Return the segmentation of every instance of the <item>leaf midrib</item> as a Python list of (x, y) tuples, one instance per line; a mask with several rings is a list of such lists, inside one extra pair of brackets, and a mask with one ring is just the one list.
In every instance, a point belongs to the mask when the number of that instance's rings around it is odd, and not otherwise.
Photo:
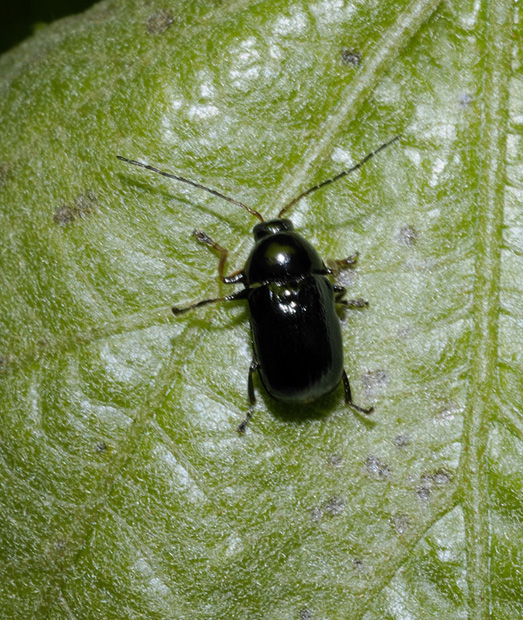
[(489, 3), (486, 8), (486, 49), (483, 91), (483, 111), (478, 151), (485, 154), (479, 174), (476, 239), (476, 261), (474, 273), (472, 329), (470, 352), (470, 369), (459, 474), (465, 524), (469, 618), (476, 620), (485, 620), (490, 617), (491, 605), (490, 580), (490, 550), (488, 474), (488, 440), (489, 420), (494, 403), (498, 379), (498, 334), (500, 310), (499, 293), (501, 262), (506, 146), (508, 127), (508, 77), (510, 73), (510, 57), (512, 22), (512, 4), (510, 0)]

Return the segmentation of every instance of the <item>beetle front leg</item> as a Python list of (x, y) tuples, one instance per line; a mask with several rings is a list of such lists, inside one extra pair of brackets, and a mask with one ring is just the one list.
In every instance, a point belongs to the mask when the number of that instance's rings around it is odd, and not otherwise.
[(350, 268), (356, 265), (359, 256), (359, 252), (357, 252), (352, 255), (346, 258), (342, 259), (328, 259), (327, 264), (329, 268), (329, 272), (333, 275), (338, 275), (342, 271), (346, 269)]
[(196, 230), (192, 232), (200, 242), (219, 252), (219, 259), (218, 272), (221, 281), (227, 284), (234, 284), (243, 281), (244, 277), (243, 270), (239, 270), (228, 276), (224, 275), (225, 264), (229, 253), (228, 250), (224, 248), (217, 243), (208, 235), (202, 231)]
[(355, 308), (360, 308), (368, 306), (368, 302), (360, 298), (348, 300), (343, 298), (347, 291), (345, 287), (337, 285), (334, 285), (335, 299), (335, 303), (341, 304), (346, 307)]
[(357, 411), (366, 415), (370, 414), (374, 411), (374, 407), (366, 408), (361, 407), (357, 405), (352, 401), (352, 397), (350, 385), (348, 377), (344, 369), (343, 371), (342, 378), (344, 387), (345, 395), (345, 401), (347, 405), (348, 405)]
[(250, 407), (247, 413), (246, 417), (243, 421), (237, 428), (237, 432), (240, 434), (244, 433), (249, 422), (253, 414), (254, 407), (256, 403), (256, 399), (254, 390), (253, 377), (254, 372), (259, 368), (259, 364), (256, 358), (254, 357), (251, 363), (249, 371), (248, 380), (248, 394), (250, 403)]

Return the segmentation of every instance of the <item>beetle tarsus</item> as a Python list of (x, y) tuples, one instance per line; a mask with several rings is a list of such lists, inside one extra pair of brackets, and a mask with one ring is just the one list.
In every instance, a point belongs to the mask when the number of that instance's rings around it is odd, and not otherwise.
[(347, 291), (345, 287), (338, 285), (334, 285), (333, 287), (335, 294), (335, 303), (343, 305), (346, 307), (355, 308), (361, 308), (366, 307), (369, 305), (368, 301), (360, 298), (356, 299), (349, 299), (351, 300), (344, 299), (344, 295), (345, 295)]
[(352, 400), (352, 396), (351, 391), (349, 380), (345, 370), (343, 370), (342, 378), (344, 387), (345, 395), (345, 400), (346, 404), (355, 410), (366, 415), (370, 415), (374, 411), (374, 407), (365, 408), (355, 404)]
[(208, 234), (203, 231), (199, 230), (194, 230), (193, 234), (198, 240), (198, 241), (219, 252), (219, 263), (218, 270), (220, 279), (222, 282), (226, 282), (226, 278), (224, 275), (224, 271), (227, 258), (229, 253), (227, 249), (224, 248), (214, 241)]
[(358, 263), (359, 252), (355, 252), (354, 254), (350, 256), (343, 259), (331, 259), (327, 260), (327, 264), (332, 275), (338, 275), (342, 271), (353, 267)]
[(248, 394), (250, 403), (250, 407), (247, 413), (246, 417), (242, 422), (237, 428), (237, 432), (240, 434), (244, 434), (247, 426), (253, 414), (255, 403), (256, 405), (256, 398), (254, 390), (253, 376), (254, 372), (258, 369), (259, 365), (258, 361), (255, 356), (251, 362), (249, 370), (248, 379)]
[(254, 407), (255, 406), (251, 406), (247, 413), (247, 414), (244, 420), (239, 424), (237, 428), (237, 432), (241, 435), (245, 433), (247, 426), (252, 416)]
[(364, 408), (357, 405), (352, 402), (349, 402), (348, 405), (360, 413), (367, 415), (371, 415), (374, 411), (374, 407), (372, 406), (368, 408)]
[(360, 298), (356, 299), (352, 299), (348, 300), (341, 299), (336, 301), (339, 303), (347, 307), (354, 308), (361, 308), (368, 307), (369, 303), (365, 300)]

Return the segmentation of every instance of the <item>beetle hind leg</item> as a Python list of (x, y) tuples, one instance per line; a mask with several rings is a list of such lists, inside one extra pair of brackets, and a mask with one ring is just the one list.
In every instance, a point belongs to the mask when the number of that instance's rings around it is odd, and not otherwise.
[(250, 403), (250, 407), (245, 418), (237, 428), (237, 432), (240, 434), (244, 434), (247, 426), (253, 414), (255, 403), (256, 405), (256, 398), (254, 390), (253, 377), (254, 372), (258, 369), (259, 364), (256, 358), (253, 358), (249, 369), (248, 382), (248, 394)]
[(370, 414), (374, 411), (374, 407), (364, 408), (360, 406), (355, 404), (352, 400), (352, 396), (351, 391), (349, 380), (345, 370), (343, 370), (342, 378), (344, 387), (345, 395), (345, 401), (347, 405), (351, 407), (357, 411), (366, 415)]

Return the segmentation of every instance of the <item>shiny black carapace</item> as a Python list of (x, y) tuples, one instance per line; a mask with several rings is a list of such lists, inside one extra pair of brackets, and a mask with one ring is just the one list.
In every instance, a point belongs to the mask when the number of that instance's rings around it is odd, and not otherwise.
[(277, 219), (266, 222), (257, 211), (213, 189), (142, 163), (117, 156), (121, 160), (202, 189), (241, 207), (260, 220), (253, 230), (255, 244), (243, 269), (228, 276), (223, 275), (228, 252), (202, 231), (193, 232), (198, 240), (219, 252), (219, 277), (226, 284), (244, 284), (244, 289), (227, 296), (203, 300), (182, 308), (172, 307), (175, 316), (197, 307), (220, 301), (248, 300), (254, 353), (248, 376), (248, 391), (250, 407), (245, 419), (238, 427), (238, 432), (243, 433), (252, 415), (255, 402), (253, 375), (257, 370), (268, 393), (276, 400), (289, 403), (307, 403), (329, 394), (343, 381), (346, 403), (354, 409), (365, 414), (371, 413), (373, 408), (364, 408), (353, 403), (349, 381), (343, 366), (343, 348), (340, 324), (336, 311), (336, 303), (351, 307), (364, 307), (368, 303), (360, 299), (344, 300), (345, 288), (331, 283), (329, 276), (354, 265), (357, 260), (357, 254), (341, 260), (329, 261), (327, 266), (310, 243), (295, 231), (292, 222), (282, 216), (301, 198), (343, 177), (362, 166), (366, 161), (401, 137), (397, 136), (369, 154), (355, 166), (305, 191), (281, 209)]

